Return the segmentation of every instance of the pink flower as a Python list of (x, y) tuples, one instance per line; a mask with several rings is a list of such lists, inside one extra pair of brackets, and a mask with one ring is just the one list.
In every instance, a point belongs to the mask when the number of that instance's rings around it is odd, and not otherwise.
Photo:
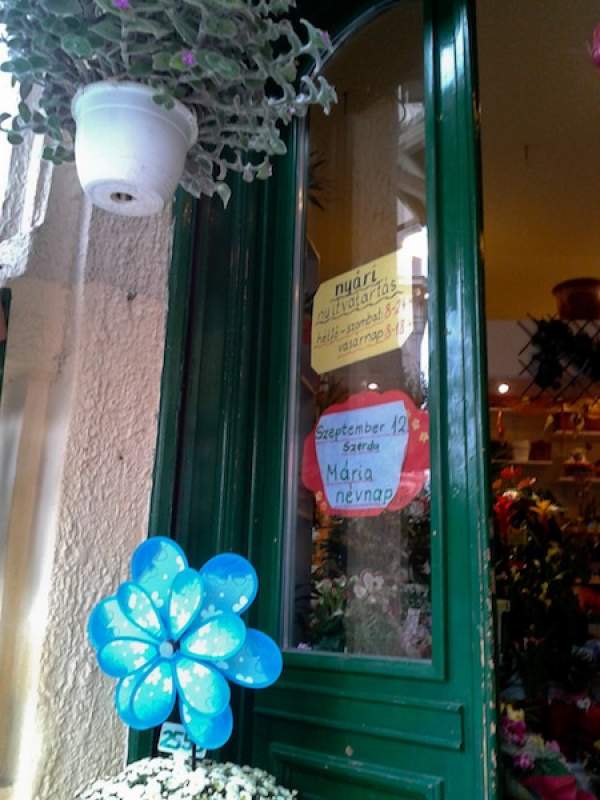
[(325, 47), (329, 50), (332, 48), (332, 42), (329, 34), (325, 31), (321, 31), (321, 34), (323, 42)]
[(547, 742), (546, 746), (548, 750), (548, 751), (560, 754), (561, 752), (560, 746), (558, 742), (554, 740)]
[(600, 68), (600, 24), (596, 26), (593, 32), (592, 46), (591, 51), (592, 60), (595, 65)]
[(193, 52), (189, 50), (181, 52), (181, 59), (184, 65), (191, 67), (195, 66), (197, 64), (197, 60)]
[(520, 754), (515, 756), (513, 762), (516, 768), (525, 771), (530, 771), (534, 765), (534, 761), (529, 755), (525, 753)]
[(112, 0), (112, 6), (120, 10), (127, 10), (131, 8), (129, 0)]
[(525, 736), (527, 728), (525, 722), (521, 720), (511, 720), (506, 717), (502, 720), (502, 732), (505, 738), (510, 742), (518, 746), (522, 746), (525, 740)]

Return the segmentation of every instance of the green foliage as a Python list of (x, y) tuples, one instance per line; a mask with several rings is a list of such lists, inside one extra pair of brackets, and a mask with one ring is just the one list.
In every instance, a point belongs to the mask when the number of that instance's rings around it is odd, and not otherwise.
[(318, 72), (323, 55), (332, 47), (327, 35), (304, 20), (299, 32), (286, 17), (295, 0), (45, 0), (0, 0), (0, 21), (10, 56), (0, 69), (11, 74), (20, 87), (21, 101), (16, 115), (0, 114), (0, 127), (13, 145), (21, 144), (25, 130), (48, 137), (43, 156), (57, 164), (73, 159), (75, 123), (71, 113), (71, 100), (79, 88), (103, 80), (135, 80), (154, 89), (156, 103), (170, 109), (179, 99), (198, 116), (199, 138), (188, 154), (182, 185), (195, 196), (219, 194), (225, 202), (229, 191), (225, 181), (229, 171), (240, 172), (246, 182), (270, 176), (270, 157), (286, 152), (280, 129), (294, 118), (304, 116), (312, 104), (321, 105), (327, 113), (336, 97), (333, 89), (322, 76), (297, 78), (299, 60), (312, 59)]
[(559, 685), (570, 691), (582, 691), (590, 679), (590, 666), (580, 648), (588, 640), (587, 617), (579, 602), (578, 591), (589, 582), (593, 547), (587, 537), (565, 535), (560, 526), (561, 509), (554, 504), (553, 498), (534, 491), (532, 479), (520, 480), (520, 470), (510, 467), (505, 469), (494, 487), (497, 491), (494, 504), (496, 585), (498, 598), (507, 602), (507, 610), (503, 618), (500, 684), (502, 688), (513, 679), (515, 672), (519, 675), (527, 697), (534, 700), (543, 697), (550, 684)]
[(431, 658), (430, 544), (429, 496), (424, 492), (410, 507), (398, 512), (386, 512), (377, 517), (330, 518), (313, 545), (310, 606), (304, 607), (298, 602), (299, 620), (305, 644), (316, 650), (414, 658)]

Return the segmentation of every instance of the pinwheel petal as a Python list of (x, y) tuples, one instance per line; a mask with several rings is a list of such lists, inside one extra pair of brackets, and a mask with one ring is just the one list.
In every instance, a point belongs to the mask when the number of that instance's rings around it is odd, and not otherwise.
[(224, 612), (243, 613), (251, 604), (256, 596), (258, 589), (258, 580), (256, 572), (253, 567), (244, 557), (231, 553), (219, 555), (209, 560), (200, 571), (205, 594), (201, 616), (205, 620)]
[(136, 625), (144, 630), (157, 641), (161, 641), (167, 638), (167, 632), (148, 594), (138, 584), (127, 582), (120, 586), (117, 595), (120, 607), (127, 618)]
[(176, 696), (172, 662), (163, 658), (146, 672), (141, 679), (137, 681), (135, 687), (131, 693), (130, 712), (137, 721), (146, 728), (153, 727), (161, 724), (167, 719), (174, 707)]
[(158, 657), (158, 650), (154, 645), (130, 639), (118, 639), (110, 642), (100, 649), (97, 655), (99, 665), (103, 671), (112, 677), (122, 678), (141, 669)]
[(231, 658), (216, 663), (215, 665), (225, 676), (229, 680), (242, 686), (258, 689), (265, 688), (273, 684), (280, 676), (283, 666), (282, 656), (278, 646), (269, 636), (255, 629), (248, 629), (245, 642), (241, 649)]
[(187, 560), (183, 551), (174, 541), (165, 537), (153, 537), (139, 545), (134, 552), (131, 563), (131, 572), (133, 581), (139, 584), (147, 592), (164, 619), (168, 616), (167, 610), (168, 600), (172, 582), (176, 575), (185, 570), (188, 566)]
[(230, 658), (242, 647), (246, 636), (246, 628), (244, 623), (236, 614), (225, 613), (210, 620), (184, 637), (181, 643), (181, 652), (193, 658), (199, 658), (212, 661)]
[[(144, 725), (141, 721), (137, 719), (131, 710), (131, 698), (134, 691), (138, 684), (140, 676), (134, 674), (124, 678), (117, 683), (115, 694), (115, 706), (118, 714), (122, 721), (128, 726), (136, 730), (145, 730), (148, 726)], [(147, 668), (144, 673), (149, 671)]]
[(230, 691), (228, 683), (222, 675), (210, 666), (185, 657), (180, 657), (177, 661), (175, 667), (176, 682), (181, 699), (196, 711), (209, 716), (217, 716), (224, 711), (230, 700)]
[(111, 596), (98, 603), (90, 614), (88, 625), (88, 636), (95, 649), (99, 650), (111, 641), (119, 639), (132, 639), (154, 644), (156, 640), (149, 634), (129, 619), (123, 612), (116, 596)]
[(222, 747), (230, 738), (233, 728), (233, 717), (231, 708), (228, 704), (224, 712), (216, 716), (207, 716), (196, 711), (191, 706), (180, 700), (179, 705), (180, 717), (188, 738), (200, 748), (212, 750)]
[(170, 638), (176, 640), (180, 637), (193, 621), (202, 602), (203, 593), (202, 584), (199, 574), (195, 570), (187, 569), (175, 576), (172, 584), (168, 608)]

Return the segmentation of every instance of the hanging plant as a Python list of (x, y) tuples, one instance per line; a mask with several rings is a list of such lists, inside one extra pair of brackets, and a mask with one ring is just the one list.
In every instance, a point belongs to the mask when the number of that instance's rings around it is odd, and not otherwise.
[[(14, 146), (21, 144), (27, 131), (46, 136), (45, 158), (58, 165), (76, 159), (81, 182), (96, 203), (124, 215), (140, 215), (159, 212), (178, 182), (194, 196), (218, 194), (226, 204), (231, 193), (226, 181), (229, 172), (239, 172), (246, 182), (269, 177), (272, 157), (286, 152), (281, 129), (316, 103), (328, 112), (337, 95), (319, 72), (323, 55), (332, 48), (328, 35), (305, 20), (295, 29), (287, 15), (295, 0), (42, 0), (4, 0), (0, 7), (0, 21), (10, 56), (0, 69), (11, 74), (20, 87), (21, 101), (16, 114), (0, 114), (0, 126)], [(298, 73), (301, 59), (315, 63), (315, 77)], [(120, 178), (115, 170), (119, 166), (125, 170)], [(107, 144), (114, 152), (102, 155)]]

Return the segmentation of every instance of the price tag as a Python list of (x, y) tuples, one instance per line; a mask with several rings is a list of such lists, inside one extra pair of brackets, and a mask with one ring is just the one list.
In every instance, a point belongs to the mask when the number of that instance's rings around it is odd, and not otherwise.
[(183, 726), (179, 724), (167, 722), (162, 725), (158, 745), (158, 751), (164, 754), (172, 755), (177, 754), (187, 754), (191, 753), (192, 747), (192, 742), (187, 738)]

